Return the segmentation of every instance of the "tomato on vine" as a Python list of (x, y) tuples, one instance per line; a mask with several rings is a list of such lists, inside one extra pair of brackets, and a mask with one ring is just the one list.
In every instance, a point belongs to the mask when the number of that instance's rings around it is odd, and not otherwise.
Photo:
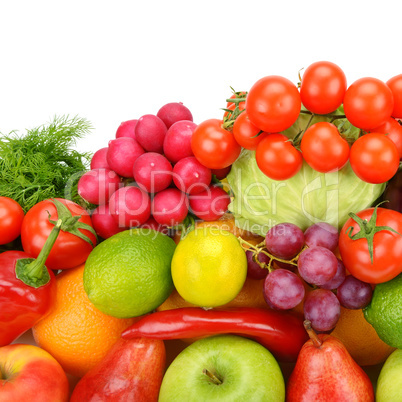
[(278, 133), (273, 133), (267, 135), (258, 145), (256, 151), (256, 157), (257, 165), (264, 174), (274, 180), (286, 180), (292, 177), (301, 169), (303, 161), (302, 155), (300, 151), (296, 149), (285, 135)]
[(387, 137), (393, 141), (396, 146), (398, 150), (400, 159), (402, 159), (402, 125), (398, 121), (391, 117), (385, 121), (385, 123), (371, 131), (378, 133), (381, 133), (387, 135)]
[(393, 96), (390, 88), (385, 83), (378, 79), (369, 77), (365, 77), (357, 80), (348, 88), (345, 94), (343, 103), (345, 115), (353, 126), (366, 130), (371, 130), (383, 124), (392, 114), (394, 106)]
[(299, 116), (301, 105), (300, 95), (296, 86), (289, 80), (283, 77), (274, 75), (264, 77), (259, 80), (253, 85), (248, 93), (246, 103), (246, 111), (252, 123), (261, 130), (270, 133), (275, 133), (283, 131), (293, 125)]
[(386, 82), (386, 83), (391, 90), (394, 100), (394, 107), (392, 112), (392, 116), (395, 118), (402, 118), (402, 74), (393, 77)]
[(382, 283), (391, 280), (402, 272), (402, 214), (396, 211), (383, 208), (376, 207), (366, 209), (356, 214), (352, 213), (340, 232), (339, 241), (339, 248), (343, 263), (348, 271), (354, 276), (364, 282), (375, 284)]
[(353, 170), (360, 179), (366, 182), (374, 184), (383, 183), (391, 179), (397, 171), (399, 166), (399, 154), (395, 144), (386, 135), (378, 133), (370, 133), (364, 135), (356, 140), (353, 144), (350, 151), (350, 163)]
[(350, 149), (348, 142), (343, 138), (341, 136), (337, 128), (334, 124), (327, 122), (318, 122), (308, 128), (303, 135), (300, 145), (303, 157), (310, 166), (315, 170), (319, 172), (324, 173), (341, 169), (348, 162)]
[(326, 61), (320, 61), (312, 64), (306, 69), (301, 80), (300, 93), (302, 103), (310, 112), (317, 114), (327, 114), (336, 110), (342, 103), (347, 87), (347, 82), (346, 77), (342, 69), (334, 63)]
[(251, 123), (249, 119), (246, 111), (245, 111), (239, 115), (235, 121), (233, 127), (233, 134), (238, 144), (244, 148), (250, 150), (255, 150), (262, 139), (266, 137), (269, 133), (262, 132), (255, 126)]
[(228, 167), (236, 160), (240, 153), (241, 147), (236, 141), (232, 133), (222, 127), (224, 121), (217, 119), (209, 119), (199, 124), (193, 132), (191, 140), (191, 147), (195, 157), (196, 157), (201, 164), (211, 169), (222, 169)]

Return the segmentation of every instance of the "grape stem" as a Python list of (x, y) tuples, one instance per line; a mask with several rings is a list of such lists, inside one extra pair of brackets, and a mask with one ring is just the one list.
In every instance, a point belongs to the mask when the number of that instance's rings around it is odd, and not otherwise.
[[(264, 241), (256, 245), (250, 243), (240, 237), (237, 237), (240, 243), (244, 250), (253, 250), (253, 259), (261, 268), (266, 269), (270, 272), (273, 270), (272, 265), (272, 261), (277, 261), (288, 264), (292, 265), (297, 266), (297, 261), (299, 257), (300, 253), (297, 256), (290, 260), (285, 260), (277, 257), (269, 253), (265, 248), (265, 243)], [(263, 263), (258, 260), (258, 253), (262, 253), (268, 256), (270, 260), (268, 264)], [(305, 249), (303, 247), (302, 251)]]

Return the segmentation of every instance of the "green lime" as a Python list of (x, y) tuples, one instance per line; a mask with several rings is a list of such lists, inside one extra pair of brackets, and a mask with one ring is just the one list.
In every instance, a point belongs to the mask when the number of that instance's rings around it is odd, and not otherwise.
[(374, 328), (381, 339), (390, 346), (400, 349), (402, 349), (402, 274), (400, 274), (396, 277), (389, 281), (376, 285), (371, 302), (364, 310), (364, 315), (366, 319)]
[(171, 275), (171, 261), (176, 246), (173, 240), (165, 235), (153, 230), (143, 229), (132, 229), (117, 234), (100, 243), (90, 254), (85, 264), (83, 281), (85, 290), (90, 300), (98, 309), (106, 314), (120, 318), (136, 317), (151, 312), (166, 300), (173, 289), (173, 283)]
[(235, 298), (242, 288), (247, 274), (247, 260), (245, 252), (239, 241), (234, 235), (227, 231), (211, 227), (201, 227), (192, 231), (178, 244), (172, 260), (172, 275), (174, 284), (177, 291), (183, 299), (193, 304), (203, 307), (215, 307), (226, 304)]

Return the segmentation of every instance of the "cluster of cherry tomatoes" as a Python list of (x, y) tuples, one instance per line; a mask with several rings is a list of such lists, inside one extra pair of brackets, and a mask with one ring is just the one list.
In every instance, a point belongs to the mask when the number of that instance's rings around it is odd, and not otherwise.
[[(261, 171), (273, 180), (286, 180), (295, 175), (301, 168), (304, 160), (316, 171), (325, 173), (339, 170), (349, 161), (354, 172), (362, 180), (371, 183), (382, 183), (388, 181), (397, 172), (402, 154), (402, 126), (398, 119), (402, 119), (402, 73), (385, 82), (375, 78), (367, 77), (356, 80), (348, 88), (345, 74), (340, 67), (331, 62), (321, 61), (312, 64), (305, 70), (298, 85), (294, 84), (286, 78), (274, 75), (263, 77), (254, 84), (248, 92), (234, 92), (225, 109), (224, 120), (210, 119), (198, 125), (192, 137), (192, 148), (195, 155), (202, 164), (214, 169), (221, 169), (230, 166), (238, 157), (242, 148), (256, 151), (256, 161)], [(306, 125), (295, 138), (291, 139), (283, 133), (295, 123), (302, 113), (310, 116)], [(344, 120), (359, 133), (350, 138), (342, 130), (342, 125), (334, 123)], [(315, 116), (326, 117), (321, 121), (311, 124)]]

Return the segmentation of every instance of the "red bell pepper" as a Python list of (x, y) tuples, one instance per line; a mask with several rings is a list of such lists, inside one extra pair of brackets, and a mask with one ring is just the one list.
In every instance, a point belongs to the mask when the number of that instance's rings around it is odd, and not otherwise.
[(33, 259), (30, 255), (22, 251), (7, 251), (0, 254), (0, 346), (8, 345), (39, 321), (49, 310), (53, 303), (56, 293), (56, 288), (55, 277), (52, 271), (47, 269), (44, 264), (59, 233), (62, 222), (60, 219), (54, 227), (37, 259)]
[(128, 339), (139, 337), (167, 340), (209, 336), (228, 333), (241, 335), (255, 340), (265, 347), (279, 360), (285, 362), (295, 362), (302, 346), (308, 340), (308, 336), (304, 328), (302, 319), (290, 312), (281, 312), (267, 309), (247, 307), (224, 309), (219, 308), (208, 310), (196, 307), (186, 307), (175, 309), (155, 312), (145, 316), (124, 331), (122, 337)]

